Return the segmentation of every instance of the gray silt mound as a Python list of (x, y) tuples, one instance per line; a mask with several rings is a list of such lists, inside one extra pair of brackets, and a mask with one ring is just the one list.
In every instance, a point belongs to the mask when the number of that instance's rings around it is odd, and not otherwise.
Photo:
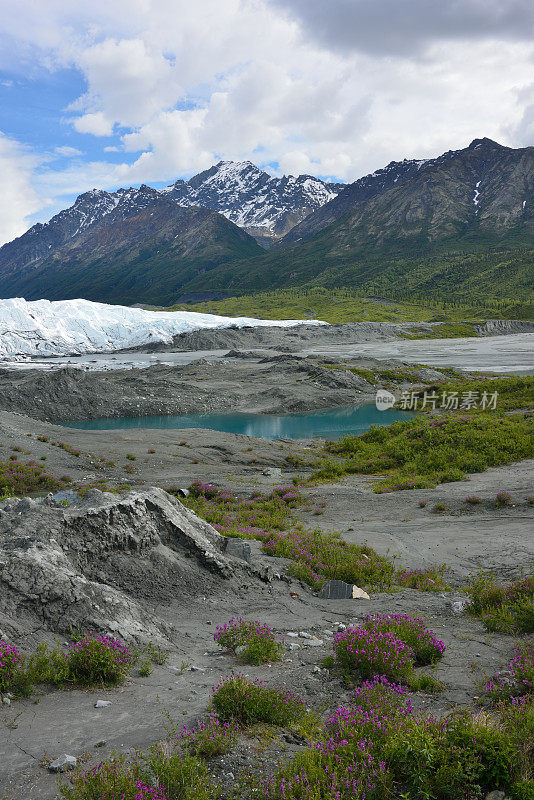
[(255, 572), (253, 567), (223, 554), (226, 541), (215, 529), (161, 489), (152, 488), (119, 496), (92, 490), (81, 500), (66, 508), (49, 498), (40, 504), (28, 498), (7, 500), (0, 505), (0, 627), (14, 635), (37, 629), (66, 634), (72, 628), (105, 630), (142, 641), (172, 637), (171, 626), (150, 611), (154, 604), (169, 601), (186, 601), (197, 595), (216, 590), (244, 570)]

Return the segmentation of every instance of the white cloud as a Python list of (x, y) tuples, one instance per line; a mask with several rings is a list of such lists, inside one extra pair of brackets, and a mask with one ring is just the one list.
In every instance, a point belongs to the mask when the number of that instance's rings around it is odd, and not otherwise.
[[(378, 13), (388, 3), (392, 14), (398, 14), (398, 0), (279, 0), (113, 0), (93, 0), (92, 5), (48, 0), (46, 16), (41, 14), (33, 0), (0, 0), (10, 74), (25, 73), (31, 60), (52, 69), (75, 66), (85, 77), (88, 90), (67, 109), (75, 131), (97, 137), (116, 135), (103, 152), (125, 152), (124, 164), (76, 159), (63, 170), (52, 164), (33, 178), (39, 196), (61, 198), (97, 185), (106, 188), (191, 175), (222, 158), (248, 159), (260, 164), (278, 164), (280, 172), (317, 174), (351, 180), (402, 157), (427, 157), (467, 145), (471, 139), (487, 135), (509, 145), (533, 143), (534, 103), (528, 83), (534, 48), (524, 39), (531, 13), (525, 0), (455, 0), (447, 16), (447, 1), (407, 0), (408, 15), (396, 33), (406, 40), (401, 48), (387, 35), (392, 19)], [(345, 14), (358, 10), (359, 31), (342, 24)], [(489, 9), (484, 25), (479, 21)]]
[(22, 234), (28, 228), (27, 216), (40, 208), (42, 203), (31, 183), (32, 171), (37, 165), (37, 161), (28, 151), (15, 141), (0, 133), (0, 173), (2, 177), (2, 191), (0, 195), (0, 245)]
[(54, 153), (62, 157), (71, 158), (83, 155), (82, 151), (77, 148), (69, 146), (59, 146), (54, 149)]
[(80, 133), (84, 133), (102, 137), (112, 135), (113, 131), (113, 123), (109, 121), (105, 114), (98, 110), (97, 112), (87, 113), (80, 117), (76, 118), (73, 122), (75, 129)]

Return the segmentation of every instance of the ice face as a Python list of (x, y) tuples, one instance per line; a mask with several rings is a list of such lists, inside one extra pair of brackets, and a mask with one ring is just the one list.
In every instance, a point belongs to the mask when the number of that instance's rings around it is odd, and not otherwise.
[(160, 312), (92, 302), (82, 299), (59, 301), (40, 300), (29, 302), (21, 298), (0, 300), (0, 357), (31, 356), (51, 356), (115, 351), (151, 343), (171, 343), (174, 335), (195, 330), (215, 328), (269, 326), (287, 327), (302, 324), (327, 324), (316, 320), (261, 320), (245, 317), (236, 318), (182, 311), (172, 312)]

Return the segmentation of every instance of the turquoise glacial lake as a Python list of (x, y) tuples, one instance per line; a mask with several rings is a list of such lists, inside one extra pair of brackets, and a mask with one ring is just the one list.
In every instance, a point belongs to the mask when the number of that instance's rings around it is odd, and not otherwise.
[(414, 415), (412, 413), (395, 409), (379, 411), (373, 403), (360, 406), (294, 414), (254, 414), (250, 413), (198, 414), (113, 418), (106, 418), (69, 423), (64, 423), (67, 427), (90, 430), (109, 430), (142, 428), (163, 429), (177, 429), (200, 428), (270, 439), (284, 438), (295, 439), (305, 439), (322, 438), (336, 440), (347, 434), (362, 434), (373, 425), (388, 425), (395, 421), (411, 419)]

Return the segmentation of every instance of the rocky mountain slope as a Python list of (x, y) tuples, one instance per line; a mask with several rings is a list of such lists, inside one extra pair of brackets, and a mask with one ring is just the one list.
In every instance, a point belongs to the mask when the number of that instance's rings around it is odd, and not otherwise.
[[(486, 138), (474, 140), (466, 149), (447, 152), (435, 159), (392, 162), (384, 168), (364, 177), (349, 185), (327, 205), (315, 211), (286, 235), (280, 245), (287, 246), (303, 241), (348, 214), (352, 217), (349, 230), (378, 243), (393, 237), (409, 238), (414, 235), (422, 235), (430, 241), (462, 233), (467, 226), (498, 235), (517, 225), (534, 229), (534, 148), (512, 149)], [(380, 233), (375, 235), (379, 223)]]
[[(117, 220), (139, 219), (148, 207), (161, 202), (158, 207), (160, 214), (165, 208), (167, 218), (172, 208), (170, 201), (182, 208), (198, 207), (217, 212), (264, 243), (270, 243), (288, 232), (291, 227), (336, 196), (343, 184), (329, 184), (310, 176), (274, 178), (249, 162), (238, 163), (227, 161), (218, 164), (186, 181), (178, 180), (160, 192), (145, 185), (138, 188), (120, 189), (115, 192), (93, 189), (78, 196), (74, 204), (56, 215), (47, 224), (38, 223), (21, 236), (0, 248), (0, 275), (4, 278), (9, 275), (22, 273), (30, 267), (39, 268), (52, 258), (68, 262), (83, 249), (89, 258), (93, 255), (97, 258), (100, 249), (94, 235), (100, 236), (107, 226), (114, 234), (104, 239), (115, 238)], [(212, 265), (209, 258), (205, 264), (199, 259), (199, 268), (208, 268)], [(157, 218), (149, 233), (164, 222)], [(253, 255), (251, 242), (244, 255)], [(151, 248), (149, 239), (143, 249)], [(150, 215), (154, 216), (155, 209), (151, 208)], [(180, 220), (188, 217), (182, 213)], [(231, 253), (235, 258), (241, 253)], [(238, 237), (244, 242), (246, 237)]]
[(81, 297), (91, 300), (110, 302), (167, 304), (180, 296), (181, 286), (201, 271), (206, 271), (226, 261), (255, 256), (263, 251), (251, 236), (216, 212), (197, 207), (183, 208), (148, 186), (120, 191), (112, 194), (94, 191), (81, 196), (72, 207), (53, 218), (47, 225), (36, 226), (21, 237), (0, 249), (0, 297), (23, 296), (27, 299), (65, 299)]
[(263, 289), (310, 283), (327, 286), (358, 286), (374, 294), (417, 297), (432, 296), (481, 296), (527, 298), (533, 285), (534, 201), (534, 147), (512, 149), (487, 139), (474, 140), (466, 149), (448, 152), (437, 158), (426, 161), (394, 162), (387, 167), (350, 185), (337, 197), (293, 229), (272, 252), (244, 265), (234, 264), (216, 270), (191, 282), (187, 289), (224, 289), (229, 293), (248, 293)]
[(329, 183), (308, 175), (273, 177), (250, 162), (222, 161), (187, 181), (178, 180), (162, 191), (165, 195), (184, 207), (196, 205), (217, 211), (254, 236), (263, 244), (269, 245), (288, 232), (298, 223), (333, 199), (345, 185)]

